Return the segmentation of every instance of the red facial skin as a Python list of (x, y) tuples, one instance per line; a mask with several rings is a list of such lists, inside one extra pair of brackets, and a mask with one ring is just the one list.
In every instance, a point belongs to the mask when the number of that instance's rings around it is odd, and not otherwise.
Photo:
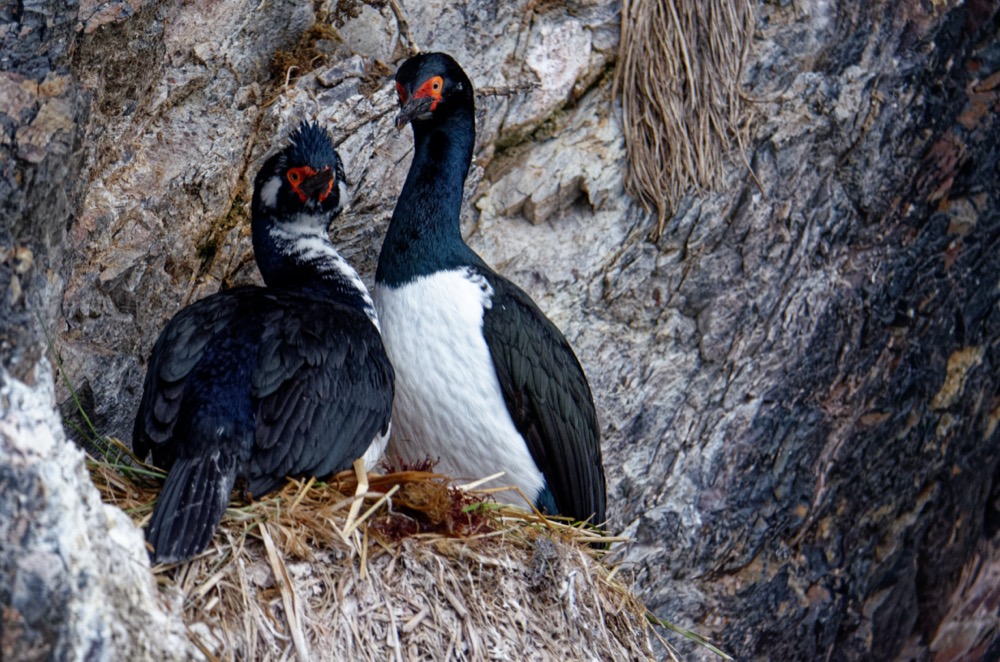
[(414, 94), (414, 98), (429, 98), (433, 99), (430, 108), (431, 112), (435, 110), (437, 103), (441, 101), (443, 86), (443, 80), (441, 76), (433, 76), (425, 81)]
[[(307, 165), (289, 169), (287, 174), (287, 178), (292, 187), (293, 191), (297, 194), (303, 204), (307, 199), (307, 194), (300, 189), (301, 184), (308, 178), (316, 174), (315, 170)], [(332, 178), (326, 189), (318, 194), (318, 201), (323, 202), (332, 191), (333, 183)]]
[[(442, 100), (443, 80), (441, 76), (435, 76), (425, 80), (413, 95), (413, 99), (428, 98), (433, 99), (429, 110), (434, 111), (438, 103)], [(397, 94), (401, 105), (407, 104), (408, 96), (406, 91), (401, 84), (397, 82), (396, 85)]]

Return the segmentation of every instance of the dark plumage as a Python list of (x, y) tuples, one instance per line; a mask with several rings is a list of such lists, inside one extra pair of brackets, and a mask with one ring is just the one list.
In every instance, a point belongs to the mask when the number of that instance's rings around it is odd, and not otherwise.
[(415, 146), (413, 160), (380, 253), (375, 291), (385, 344), (398, 376), (392, 448), (406, 459), (439, 458), (439, 470), (474, 479), (502, 469), (534, 505), (549, 512), (603, 523), (607, 511), (597, 415), (586, 377), (568, 342), (525, 292), (496, 273), (462, 241), (459, 224), (463, 189), (475, 142), (474, 96), (471, 82), (451, 56), (434, 52), (407, 59), (395, 76), (401, 108), (396, 127), (412, 124)]
[(255, 498), (280, 487), (287, 476), (325, 476), (347, 468), (372, 445), (372, 456), (379, 455), (388, 433), (393, 393), (393, 372), (382, 346), (371, 300), (358, 276), (336, 252), (327, 235), (328, 225), (342, 208), (345, 191), (342, 166), (325, 130), (304, 123), (292, 136), (290, 145), (267, 160), (256, 177), (251, 216), (255, 256), (267, 287), (238, 287), (212, 295), (183, 309), (168, 322), (152, 350), (133, 436), (134, 451), (141, 457), (152, 451), (154, 464), (170, 470), (146, 533), (156, 562), (185, 560), (205, 549), (216, 529), (238, 480)]

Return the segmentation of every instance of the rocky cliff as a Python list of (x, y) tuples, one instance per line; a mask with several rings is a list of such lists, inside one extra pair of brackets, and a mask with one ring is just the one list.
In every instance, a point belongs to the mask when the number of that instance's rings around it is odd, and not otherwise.
[[(370, 284), (381, 239), (409, 162), (410, 139), (391, 128), (395, 105), (389, 75), (410, 49), (445, 50), (460, 60), (479, 89), (477, 150), (464, 225), (471, 246), (530, 293), (573, 343), (593, 385), (603, 428), (612, 526), (635, 540), (617, 553), (651, 607), (664, 618), (709, 634), (741, 659), (994, 657), (998, 652), (996, 574), (1000, 571), (998, 491), (1000, 201), (996, 190), (1000, 66), (997, 8), (990, 2), (760, 2), (742, 89), (753, 115), (744, 154), (734, 148), (722, 185), (683, 197), (654, 240), (657, 221), (624, 193), (622, 109), (611, 93), (622, 14), (617, 2), (271, 2), (161, 3), (133, 0), (70, 6), (41, 2), (0, 10), (0, 127), (0, 189), (5, 387), (47, 402), (44, 330), (54, 339), (54, 353), (98, 430), (128, 439), (147, 355), (162, 324), (182, 305), (234, 283), (254, 281), (247, 219), (251, 174), (298, 118), (316, 118), (331, 128), (346, 164), (353, 202), (332, 237)], [(48, 464), (78, 477), (41, 477), (46, 490), (90, 495), (71, 466), (79, 456), (46, 449)], [(8, 460), (20, 452), (5, 427), (0, 447), (5, 485), (19, 485), (27, 466)], [(4, 547), (1, 577), (16, 577), (25, 553)], [(21, 399), (6, 395), (4, 422), (17, 419)], [(64, 387), (55, 395), (70, 419), (77, 408)], [(0, 582), (0, 602), (17, 606), (12, 585)], [(88, 495), (73, 506), (86, 514), (101, 510)], [(5, 488), (0, 521), (16, 508)]]

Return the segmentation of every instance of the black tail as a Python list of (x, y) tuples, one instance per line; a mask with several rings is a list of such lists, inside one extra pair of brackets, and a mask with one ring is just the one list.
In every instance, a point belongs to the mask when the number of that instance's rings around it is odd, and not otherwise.
[(205, 457), (195, 458), (178, 458), (172, 467), (156, 504), (146, 537), (153, 547), (151, 558), (154, 563), (166, 563), (187, 560), (204, 550), (208, 545), (227, 507), (236, 477), (236, 460), (232, 455), (217, 451)]

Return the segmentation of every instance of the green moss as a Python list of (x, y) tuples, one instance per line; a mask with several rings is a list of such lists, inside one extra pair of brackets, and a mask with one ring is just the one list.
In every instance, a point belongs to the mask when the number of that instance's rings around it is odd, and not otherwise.
[(198, 257), (202, 264), (203, 268), (207, 263), (211, 263), (217, 253), (217, 249), (218, 247), (214, 236), (205, 239), (203, 242), (198, 244), (196, 248)]
[(200, 261), (199, 275), (206, 273), (210, 268), (218, 252), (221, 244), (231, 230), (243, 223), (249, 222), (249, 207), (245, 192), (241, 187), (236, 193), (226, 214), (220, 217), (196, 244), (197, 255)]
[(613, 78), (615, 70), (615, 62), (609, 60), (583, 91), (555, 110), (533, 127), (526, 127), (505, 132), (500, 135), (495, 144), (495, 155), (499, 157), (509, 153), (520, 145), (542, 142), (551, 138), (564, 129), (571, 113), (576, 108), (578, 101), (593, 90), (606, 85)]

